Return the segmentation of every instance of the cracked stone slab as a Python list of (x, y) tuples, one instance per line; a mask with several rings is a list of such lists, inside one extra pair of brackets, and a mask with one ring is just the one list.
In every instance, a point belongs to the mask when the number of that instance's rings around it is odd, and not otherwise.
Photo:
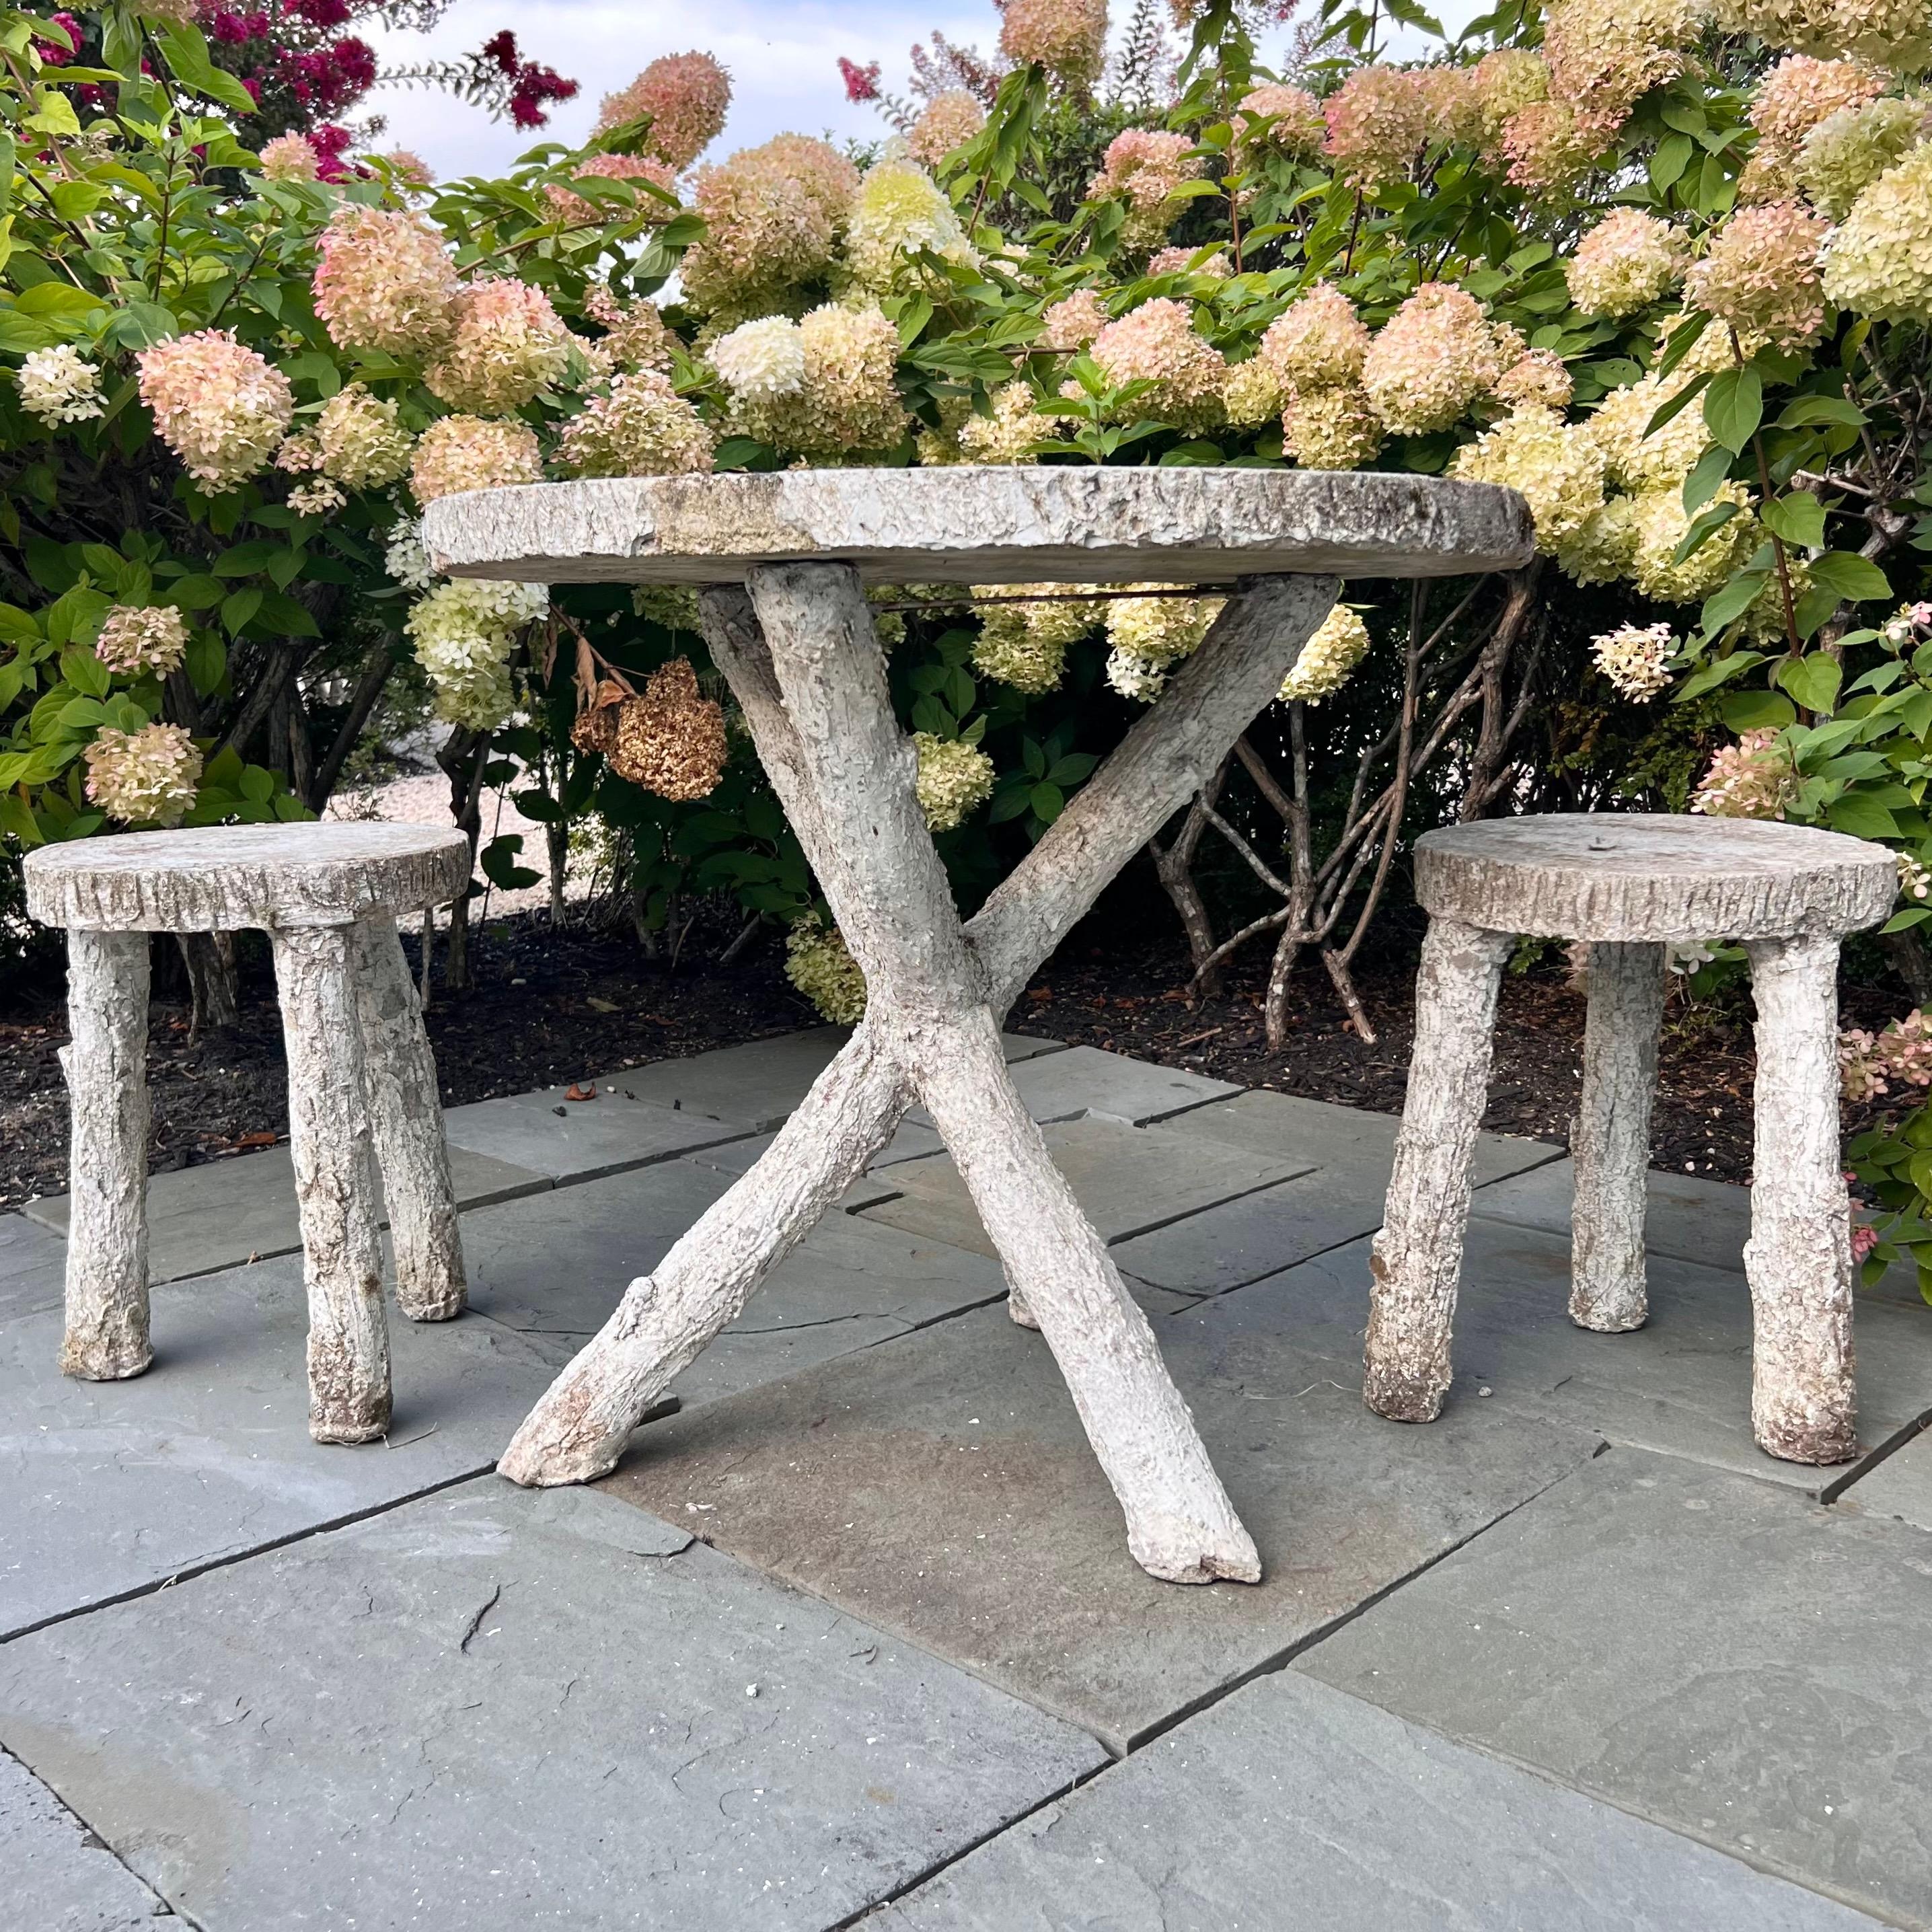
[[(753, 1130), (742, 1122), (652, 1103), (638, 1094), (632, 1076), (621, 1073), (575, 1089), (566, 1086), (470, 1104), (446, 1111), (446, 1128), (451, 1146), (536, 1172), (558, 1183), (586, 1180), (664, 1160), (714, 1143), (744, 1138)], [(572, 1091), (595, 1091), (595, 1099), (570, 1100)]]
[(1120, 1516), (1045, 1342), (993, 1307), (797, 1375), (754, 1394), (705, 1405), (644, 1431), (605, 1488), (674, 1522), (702, 1513), (708, 1540), (1092, 1730), (1116, 1750), (1270, 1661), (1492, 1522), (1595, 1451), (1595, 1437), (1484, 1408), (1434, 1434), (1383, 1423), (1360, 1402), (1358, 1370), (1227, 1322), (1232, 1297), (1156, 1322), (1164, 1354), (1267, 1569), (1263, 1584), (1192, 1588), (1154, 1581), (1130, 1558)]
[[(1015, 1086), (1034, 1118), (1042, 1122), (1064, 1121), (1091, 1114), (1134, 1126), (1146, 1126), (1243, 1091), (1232, 1084), (1086, 1046), (1076, 1046), (1017, 1064), (1006, 1035)], [(931, 1118), (923, 1108), (916, 1107), (907, 1116), (909, 1121), (929, 1128)]]
[(14, 1316), (59, 1305), (63, 1302), (65, 1246), (64, 1238), (20, 1214), (0, 1214), (0, 1322)]
[(860, 1922), (871, 1932), (1280, 1932), (1287, 1899), (1297, 1932), (1443, 1932), (1450, 1927), (1544, 1932), (1876, 1932), (1878, 1922), (1672, 1832), (1461, 1746), (1290, 1670), (1241, 1688), (1058, 1802), (1027, 1817), (910, 1894)]
[[(1652, 1169), (1646, 1175), (1646, 1247), (1648, 1252), (1741, 1273), (1743, 1246), (1750, 1232), (1750, 1190), (1707, 1179)], [(1574, 1190), (1574, 1166), (1567, 1156), (1479, 1189), (1472, 1201), (1473, 1214), (1569, 1235)], [(1923, 1306), (1912, 1268), (1896, 1266), (1877, 1285), (1858, 1289), (1858, 1301), (1874, 1297)]]
[[(151, 1280), (157, 1282), (183, 1279), (300, 1250), (302, 1238), (290, 1150), (286, 1144), (255, 1153), (151, 1176), (148, 1192)], [(452, 1174), (459, 1209), (509, 1200), (549, 1189), (552, 1180), (544, 1173), (453, 1144), (450, 1149)], [(64, 1238), (68, 1223), (68, 1199), (63, 1195), (30, 1204), (28, 1216)]]
[[(1580, 1329), (1568, 1317), (1570, 1252), (1567, 1236), (1478, 1217), (1470, 1222), (1456, 1322), (1450, 1409), (1499, 1407), (1586, 1427), (1618, 1444), (1672, 1454), (1811, 1492), (1842, 1479), (1855, 1465), (1826, 1468), (1776, 1460), (1757, 1448), (1750, 1432), (1751, 1306), (1742, 1276), (1653, 1255), (1648, 1266), (1650, 1317), (1642, 1329), (1608, 1335)], [(1364, 1239), (1243, 1290), (1234, 1298), (1244, 1318), (1288, 1334), (1301, 1344), (1358, 1363), (1367, 1310), (1370, 1252)], [(1874, 1452), (1932, 1408), (1932, 1326), (1923, 1310), (1868, 1300), (1857, 1310), (1858, 1430), (1864, 1448)]]
[[(738, 1393), (1004, 1296), (1005, 1280), (998, 1264), (981, 1255), (845, 1215), (830, 1216), (778, 1265), (736, 1319), (676, 1378), (670, 1391), (686, 1405)], [(554, 1366), (568, 1361), (608, 1317), (630, 1280), (653, 1269), (672, 1244), (728, 1187), (733, 1177), (694, 1160), (667, 1162), (465, 1216), (464, 1227), (473, 1308), (518, 1330)]]
[(1924, 1801), (1932, 1762), (1932, 1686), (1922, 1666), (1932, 1536), (1908, 1526), (1852, 1516), (1808, 1502), (1784, 1488), (1669, 1458), (1614, 1450), (1306, 1654), (1295, 1667), (1448, 1737), (1540, 1768), (1565, 1783), (1907, 1927), (1932, 1925), (1932, 1818)]
[(1932, 1531), (1932, 1433), (1923, 1430), (1850, 1484), (1834, 1498), (1838, 1508), (1870, 1517), (1898, 1519), (1924, 1530)]
[[(1272, 1185), (1298, 1172), (1296, 1163), (1178, 1137), (1160, 1127), (1137, 1128), (1109, 1118), (1086, 1118), (1048, 1125), (1043, 1131), (1048, 1148), (1090, 1221), (1105, 1240), (1115, 1243)], [(863, 1210), (861, 1219), (932, 1238), (990, 1256), (995, 1252), (956, 1168), (948, 1156), (899, 1162), (884, 1172), (884, 1181), (897, 1191), (895, 1198)], [(1164, 1286), (1178, 1286), (1144, 1268), (1137, 1271)]]
[(4, 1906), (8, 1923), (24, 1932), (152, 1932), (154, 1919), (167, 1909), (46, 1786), (14, 1757), (0, 1750), (0, 1873), (4, 1873)]
[[(1381, 1224), (1398, 1120), (1258, 1089), (1180, 1116), (1167, 1124), (1168, 1131), (1205, 1144), (1304, 1162), (1312, 1172), (1121, 1244), (1120, 1264), (1177, 1291), (1198, 1296), (1241, 1287), (1375, 1231)], [(1558, 1157), (1556, 1147), (1519, 1137), (1485, 1134), (1479, 1138), (1476, 1172), (1479, 1182), (1518, 1172)]]
[(19, 1641), (0, 1652), (0, 1737), (182, 1912), (209, 1932), (543, 1925), (788, 1932), (830, 1927), (1065, 1789), (1104, 1760), (1099, 1746), (1073, 1728), (598, 1495), (532, 1496), (488, 1478)]
[(158, 1288), (152, 1298), (154, 1365), (140, 1378), (100, 1384), (63, 1378), (57, 1368), (62, 1316), (58, 1310), (20, 1318), (0, 1328), (0, 1636), (405, 1498), (491, 1466), (518, 1422), (553, 1378), (554, 1369), (524, 1340), (499, 1324), (473, 1316), (428, 1325), (391, 1317), (395, 1414), (387, 1442), (351, 1448), (316, 1445), (307, 1433), (306, 1314), (300, 1259), (291, 1257)]

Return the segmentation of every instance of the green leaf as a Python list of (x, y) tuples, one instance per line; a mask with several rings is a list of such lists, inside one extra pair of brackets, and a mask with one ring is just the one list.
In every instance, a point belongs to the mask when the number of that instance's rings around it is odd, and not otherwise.
[(1042, 782), (1033, 787), (1029, 795), (1029, 802), (1034, 815), (1044, 823), (1050, 824), (1058, 818), (1065, 806), (1064, 794), (1058, 786), (1050, 782)]
[(1776, 672), (1778, 682), (1802, 708), (1828, 716), (1835, 707), (1842, 676), (1841, 666), (1827, 654), (1820, 652), (1803, 657), (1786, 657), (1780, 661)]
[(1738, 514), (1742, 506), (1728, 500), (1700, 512), (1692, 521), (1672, 555), (1673, 564), (1681, 564), (1703, 546), (1711, 536)]
[(1764, 729), (1779, 729), (1795, 722), (1796, 712), (1790, 699), (1776, 692), (1759, 690), (1730, 694), (1723, 701), (1720, 710), (1726, 727), (1736, 732)]
[(1899, 827), (1891, 811), (1874, 800), (1854, 791), (1840, 799), (1828, 808), (1826, 816), (1832, 829), (1857, 837), (1876, 840), (1896, 839), (1899, 836)]
[(1719, 372), (1712, 380), (1705, 393), (1703, 411), (1705, 422), (1718, 442), (1733, 452), (1742, 452), (1748, 446), (1762, 420), (1762, 380), (1754, 367), (1748, 364)]
[(75, 644), (62, 651), (60, 662), (62, 674), (66, 682), (86, 696), (98, 698), (105, 697), (111, 688), (112, 674), (92, 650)]
[(230, 594), (223, 602), (220, 612), (221, 621), (231, 635), (236, 634), (256, 616), (261, 606), (263, 594), (260, 589), (248, 586)]
[(226, 669), (226, 650), (218, 634), (206, 628), (198, 628), (190, 632), (183, 665), (196, 694), (205, 698), (212, 694), (220, 686)]
[(1857, 427), (1868, 421), (1865, 412), (1844, 398), (1818, 394), (1798, 398), (1786, 405), (1777, 419), (1778, 428), (1790, 428), (1834, 424)]
[(1677, 692), (1674, 702), (1684, 704), (1707, 694), (1762, 660), (1762, 653), (1749, 650), (1738, 650), (1700, 667), (1685, 680)]
[(1804, 491), (1794, 491), (1766, 502), (1760, 506), (1759, 514), (1766, 527), (1787, 544), (1808, 549), (1822, 547), (1824, 542), (1824, 507), (1816, 497)]
[(1834, 592), (1840, 599), (1853, 602), (1889, 598), (1894, 593), (1885, 573), (1869, 560), (1851, 553), (1832, 551), (1812, 560), (1809, 566), (1814, 583)]
[(1706, 634), (1714, 635), (1748, 610), (1762, 590), (1770, 574), (1767, 570), (1748, 570), (1737, 574), (1704, 603), (1700, 614), (1700, 623)]
[(1682, 506), (1686, 516), (1695, 516), (1712, 499), (1728, 476), (1735, 459), (1734, 453), (1719, 445), (1707, 451), (1686, 477), (1682, 491)]

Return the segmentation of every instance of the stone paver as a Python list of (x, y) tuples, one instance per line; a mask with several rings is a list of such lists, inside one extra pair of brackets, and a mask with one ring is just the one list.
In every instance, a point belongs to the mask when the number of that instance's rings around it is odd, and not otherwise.
[(827, 1928), (1060, 1791), (1104, 1761), (1098, 1746), (1072, 1728), (598, 1495), (518, 1492), (491, 1478), (47, 1630), (0, 1649), (0, 1736), (170, 1900), (208, 1932), (523, 1928)]
[(152, 1932), (154, 1919), (166, 1907), (43, 1784), (5, 1751), (0, 1750), (0, 1911), (6, 1924), (20, 1932)]
[[(1815, 1492), (1843, 1479), (1854, 1466), (1824, 1468), (1776, 1460), (1756, 1448), (1750, 1430), (1751, 1308), (1742, 1276), (1653, 1256), (1648, 1270), (1651, 1316), (1644, 1328), (1627, 1334), (1598, 1334), (1578, 1328), (1568, 1317), (1570, 1259), (1567, 1236), (1477, 1217), (1470, 1222), (1456, 1322), (1451, 1410), (1477, 1403), (1569, 1422), (1624, 1444), (1662, 1451)], [(1358, 1363), (1367, 1310), (1369, 1244), (1363, 1240), (1239, 1292), (1236, 1318), (1285, 1333), (1304, 1346)], [(1859, 1431), (1867, 1450), (1875, 1450), (1932, 1408), (1932, 1324), (1924, 1310), (1867, 1300), (1858, 1307)]]
[(1780, 1487), (1667, 1458), (1614, 1450), (1304, 1655), (1296, 1667), (1444, 1735), (1544, 1768), (1568, 1784), (1910, 1927), (1932, 1925), (1932, 1820), (1924, 1798), (1932, 1762), (1932, 1686), (1922, 1666), (1932, 1536), (1905, 1525), (1858, 1519), (1813, 1504)]
[[(771, 1145), (776, 1135), (766, 1133), (694, 1150), (686, 1157), (691, 1163), (736, 1178), (747, 1172)], [(898, 1190), (875, 1165), (874, 1170), (856, 1180), (842, 1198), (840, 1206), (848, 1214), (890, 1198)], [(881, 1158), (922, 1158), (938, 1149), (938, 1136), (915, 1127), (902, 1126), (894, 1144), (909, 1136), (932, 1142), (932, 1146), (916, 1145), (911, 1151), (894, 1156), (891, 1147)]]
[(1449, 1927), (1517, 1932), (1874, 1932), (1878, 1922), (1663, 1829), (1466, 1749), (1289, 1670), (1246, 1686), (1060, 1802), (1035, 1813), (908, 1896), (860, 1922), (872, 1932), (1443, 1932)]
[[(302, 1239), (290, 1151), (285, 1144), (256, 1153), (154, 1175), (148, 1184), (150, 1276), (155, 1282), (183, 1279), (299, 1250)], [(550, 1188), (550, 1178), (529, 1168), (452, 1144), (452, 1172), (458, 1206), (464, 1208), (514, 1198)], [(68, 1227), (68, 1197), (62, 1196), (31, 1204), (26, 1214), (64, 1238)]]
[(1156, 1322), (1169, 1365), (1268, 1569), (1262, 1586), (1182, 1589), (1150, 1580), (1129, 1556), (1120, 1518), (1045, 1342), (993, 1307), (802, 1373), (752, 1395), (705, 1406), (644, 1431), (608, 1487), (676, 1522), (698, 1508), (716, 1545), (1090, 1728), (1117, 1748), (1273, 1659), (1484, 1527), (1595, 1451), (1597, 1438), (1490, 1410), (1466, 1410), (1431, 1432), (1388, 1425), (1362, 1408), (1354, 1370), (1226, 1321), (1233, 1296)]
[(99, 1384), (62, 1378), (57, 1368), (62, 1316), (54, 1310), (0, 1326), (0, 1636), (291, 1536), (373, 1510), (492, 1466), (516, 1424), (554, 1376), (554, 1367), (526, 1342), (500, 1324), (473, 1317), (421, 1326), (392, 1316), (395, 1415), (388, 1442), (354, 1448), (319, 1446), (307, 1434), (306, 1313), (298, 1258), (290, 1257), (157, 1289), (152, 1300), (155, 1364), (139, 1378)]
[[(1652, 1169), (1647, 1177), (1645, 1237), (1647, 1252), (1741, 1273), (1743, 1250), (1751, 1227), (1749, 1190), (1703, 1178)], [(1485, 1217), (1570, 1234), (1574, 1196), (1574, 1166), (1567, 1157), (1480, 1189), (1473, 1201), (1473, 1212)], [(1874, 1297), (1924, 1306), (1912, 1268), (1897, 1266), (1872, 1288), (1859, 1289), (1859, 1301)]]
[(595, 1090), (596, 1099), (569, 1101), (563, 1085), (531, 1094), (487, 1100), (448, 1110), (445, 1118), (451, 1145), (506, 1161), (560, 1182), (585, 1180), (661, 1161), (712, 1143), (743, 1138), (753, 1130), (740, 1121), (712, 1118), (691, 1109), (658, 1106), (637, 1096), (632, 1076), (621, 1075), (586, 1084), (580, 1091)]
[(1854, 1513), (1879, 1518), (1894, 1518), (1932, 1532), (1932, 1431), (1922, 1431), (1838, 1493), (1837, 1503)]
[(0, 1214), (0, 1322), (17, 1315), (62, 1304), (66, 1245), (61, 1237), (20, 1214)]
[[(1118, 1242), (1281, 1181), (1298, 1172), (1298, 1162), (1244, 1153), (1175, 1135), (1160, 1126), (1138, 1128), (1110, 1118), (1088, 1118), (1046, 1126), (1046, 1143), (1090, 1221), (1105, 1240)], [(863, 1218), (992, 1255), (993, 1246), (950, 1157), (902, 1162), (883, 1171), (883, 1180), (898, 1192), (896, 1198), (864, 1210)]]
[[(554, 1365), (566, 1362), (604, 1322), (632, 1278), (646, 1273), (729, 1184), (732, 1176), (694, 1160), (670, 1162), (464, 1216), (472, 1307), (518, 1330)], [(779, 1264), (737, 1319), (673, 1383), (673, 1393), (687, 1404), (759, 1387), (797, 1370), (1005, 1295), (1004, 1278), (998, 1264), (980, 1255), (842, 1214), (830, 1216)]]
[[(1208, 1145), (1303, 1164), (1314, 1171), (1125, 1243), (1118, 1256), (1122, 1266), (1178, 1291), (1198, 1295), (1238, 1288), (1373, 1232), (1380, 1226), (1398, 1120), (1256, 1089), (1182, 1115), (1168, 1124), (1167, 1131)], [(1550, 1144), (1518, 1137), (1484, 1134), (1479, 1139), (1476, 1171), (1479, 1184), (1554, 1161), (1561, 1150)]]
[[(1014, 1066), (1014, 1084), (1034, 1119), (1043, 1122), (1070, 1120), (1090, 1114), (1141, 1126), (1239, 1093), (1240, 1088), (1199, 1074), (1168, 1068), (1084, 1045), (1028, 1059)], [(931, 1126), (924, 1109), (915, 1108), (907, 1118), (921, 1125)], [(1016, 1060), (1010, 1034), (1006, 1037), (1010, 1064)]]

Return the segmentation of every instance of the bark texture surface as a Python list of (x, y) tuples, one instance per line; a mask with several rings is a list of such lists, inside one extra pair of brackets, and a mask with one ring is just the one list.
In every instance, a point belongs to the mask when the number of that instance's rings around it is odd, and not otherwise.
[(140, 833), (38, 848), (22, 861), (28, 910), (42, 923), (74, 929), (186, 932), (350, 922), (359, 917), (443, 903), (463, 889), (470, 873), (468, 844), (460, 832), (429, 826), (349, 822), (206, 827)]
[(388, 1211), (395, 1260), (397, 1304), (408, 1319), (421, 1322), (448, 1320), (462, 1312), (466, 1300), (465, 1270), (436, 1070), (418, 996), (392, 917), (360, 921), (355, 929), (356, 982), (374, 1144)]
[[(1007, 1080), (994, 1018), (1033, 967), (1033, 945), (1052, 946), (1267, 698), (1333, 599), (1333, 583), (1253, 586), (1203, 647), (1197, 676), (1177, 687), (1171, 737), (1148, 722), (1088, 789), (1095, 802), (1124, 808), (1073, 819), (1036, 850), (1023, 878), (975, 922), (1004, 970), (992, 971), (961, 929), (914, 795), (912, 749), (892, 718), (869, 611), (849, 570), (808, 567), (758, 574), (758, 614), (742, 593), (718, 590), (706, 596), (704, 620), (715, 657), (731, 680), (767, 767), (872, 984), (868, 1018), (761, 1162), (679, 1244), (654, 1277), (633, 1283), (617, 1313), (526, 1420), (500, 1467), (520, 1481), (577, 1480), (611, 1466), (634, 1421), (659, 1388), (743, 1303), (763, 1273), (862, 1169), (918, 1091), (932, 1106), (1005, 1251), (1010, 1282), (1030, 1299), (1047, 1251), (1118, 1331), (1113, 1349), (1080, 1346), (1078, 1310), (1040, 1318), (1054, 1340), (1129, 1520), (1130, 1545), (1150, 1569), (1181, 1581), (1258, 1574), (1258, 1559), (1210, 1468), (1140, 1314), (1075, 1204)], [(958, 1144), (960, 1114), (1000, 1119), (1007, 1148), (992, 1166)], [(1118, 1443), (1114, 1412), (1130, 1407), (1156, 1451)], [(965, 1086), (962, 1094), (926, 1092), (926, 1070), (939, 1061)], [(1216, 664), (1232, 674), (1232, 692), (1208, 704)], [(1063, 1282), (1048, 1278), (1043, 1292), (1066, 1307)]]
[(1395, 472), (964, 465), (918, 470), (808, 469), (759, 474), (625, 478), (520, 486), (452, 494), (428, 506), (423, 536), (439, 572), (521, 580), (740, 584), (758, 564), (816, 559), (849, 562), (868, 581), (932, 583), (1226, 581), (1242, 575), (1310, 574), (1412, 578), (1515, 568), (1532, 555), (1533, 529), (1526, 502), (1513, 490)]
[(1757, 1442), (1768, 1454), (1791, 1462), (1828, 1466), (1856, 1456), (1850, 1207), (1840, 1158), (1836, 986), (1839, 946), (1835, 938), (1749, 944), (1758, 1017), (1752, 1232), (1744, 1252), (1754, 1310), (1753, 1426)]
[[(538, 1484), (584, 1481), (614, 1467), (632, 1431), (674, 1375), (740, 1310), (762, 1277), (835, 1202), (890, 1138), (914, 1096), (910, 1079), (875, 1014), (866, 1019), (755, 1166), (694, 1224), (650, 1276), (633, 1281), (605, 1328), (573, 1360), (518, 1432), (499, 1467), (512, 1480)], [(1148, 837), (1212, 772), (1234, 737), (1271, 698), (1339, 590), (1334, 578), (1277, 578), (1243, 586), (1165, 693), (964, 929), (993, 1012), (1002, 1015), (1028, 980)], [(731, 683), (775, 788), (827, 887), (844, 865), (820, 814), (797, 730), (782, 698), (764, 635), (745, 591), (725, 587), (706, 592), (700, 608), (711, 654)]]
[(70, 1042), (59, 1054), (70, 1094), (70, 1215), (65, 1270), (65, 1324), (60, 1367), (64, 1374), (92, 1381), (136, 1376), (151, 1364), (146, 1203), (149, 1112), (146, 1072), (150, 944), (145, 934), (74, 932), (68, 938)]
[(1450, 1337), (1471, 1194), (1474, 1148), (1486, 1100), (1500, 976), (1515, 937), (1449, 917), (1432, 919), (1423, 946), (1417, 983), (1415, 1028), (1408, 1088), (1381, 1228), (1372, 1244), (1370, 1305), (1365, 1353), (1364, 1400), (1372, 1410), (1394, 1420), (1421, 1422), (1435, 1419), (1450, 1379)]
[(1897, 894), (1896, 860), (1887, 848), (1831, 831), (1777, 823), (1679, 814), (1552, 814), (1474, 823), (1429, 832), (1417, 842), (1417, 898), (1427, 912), (1503, 932), (1594, 941), (1630, 942), (1840, 934), (1876, 924), (1888, 916)]
[(1620, 1332), (1640, 1328), (1647, 1316), (1645, 1222), (1652, 1113), (1666, 983), (1665, 949), (1660, 944), (1597, 942), (1588, 949), (1587, 1012), (1581, 1096), (1570, 1140), (1575, 1178), (1570, 1316), (1580, 1327), (1600, 1332)]
[(310, 1326), (308, 1345), (310, 1434), (319, 1442), (357, 1443), (386, 1433), (392, 1414), (388, 1345), (382, 1297), (371, 1131), (356, 984), (356, 928), (336, 926), (277, 929), (271, 932), (286, 1052), (292, 1151), (302, 1228)]

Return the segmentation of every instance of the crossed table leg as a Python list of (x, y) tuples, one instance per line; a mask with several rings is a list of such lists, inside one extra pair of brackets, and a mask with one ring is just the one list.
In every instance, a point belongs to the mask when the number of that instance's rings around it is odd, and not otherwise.
[(751, 1171), (692, 1228), (652, 1275), (633, 1282), (617, 1310), (525, 1420), (499, 1467), (513, 1480), (535, 1485), (585, 1480), (614, 1466), (632, 1430), (667, 1384), (741, 1308), (764, 1274), (816, 1223), (889, 1138), (915, 1097), (931, 1112), (1006, 1268), (1016, 1317), (1040, 1327), (1061, 1368), (1096, 1455), (1124, 1510), (1132, 1553), (1152, 1574), (1180, 1582), (1259, 1577), (1259, 1564), (1161, 1360), (1150, 1328), (1058, 1169), (1012, 1084), (999, 1043), (999, 1018), (1030, 976), (1154, 830), (1196, 790), (1278, 686), (1336, 595), (1332, 578), (1278, 578), (1247, 582), (1164, 696), (977, 916), (962, 928), (914, 795), (915, 756), (892, 714), (870, 610), (849, 566), (814, 562), (759, 568), (743, 592), (714, 590), (704, 597), (706, 638), (741, 705), (764, 764), (868, 981), (868, 1018)]

